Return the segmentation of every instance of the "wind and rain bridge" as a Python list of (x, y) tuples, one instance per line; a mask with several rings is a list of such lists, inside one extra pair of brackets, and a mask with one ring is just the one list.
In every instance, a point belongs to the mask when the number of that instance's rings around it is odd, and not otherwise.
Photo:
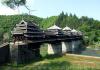
[[(3, 52), (8, 52), (4, 54), (5, 55), (0, 54), (0, 64), (1, 63), (5, 62), (10, 59), (10, 60), (15, 61), (19, 64), (22, 63), (27, 63), (31, 61), (31, 60), (38, 59), (41, 57), (40, 52), (40, 48), (43, 43), (47, 43), (48, 45), (48, 50), (47, 48), (48, 55), (62, 55), (66, 53), (77, 53), (83, 51), (81, 50), (83, 46), (82, 47), (83, 36), (82, 32), (78, 31), (74, 29), (72, 29), (66, 26), (64, 29), (63, 27), (63, 29), (55, 25), (54, 25), (50, 27), (45, 30), (43, 30), (37, 25), (33, 22), (25, 20), (21, 20), (23, 21), (19, 21), (21, 22), (17, 24), (16, 25), (12, 31), (11, 30), (12, 36), (13, 41), (8, 44), (5, 45), (0, 48), (0, 52), (2, 53)], [(6, 58), (9, 57), (9, 59)], [(2, 58), (3, 61), (1, 61)]]

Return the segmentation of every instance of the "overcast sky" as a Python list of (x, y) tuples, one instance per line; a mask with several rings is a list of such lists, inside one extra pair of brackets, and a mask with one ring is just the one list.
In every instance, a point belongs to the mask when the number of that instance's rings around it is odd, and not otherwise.
[[(33, 12), (30, 13), (33, 15), (35, 15), (39, 17), (47, 17), (57, 15), (63, 11), (68, 13), (68, 14), (70, 13), (75, 14), (79, 17), (84, 16), (88, 16), (88, 17), (100, 20), (100, 7), (99, 9), (100, 5), (100, 0), (27, 0), (27, 4), (30, 8), (32, 10), (37, 10)], [(28, 12), (27, 9), (23, 8), (25, 7), (20, 7), (20, 11), (17, 10), (19, 9), (13, 10), (7, 7), (0, 4), (0, 15), (10, 15), (22, 13), (26, 13)]]

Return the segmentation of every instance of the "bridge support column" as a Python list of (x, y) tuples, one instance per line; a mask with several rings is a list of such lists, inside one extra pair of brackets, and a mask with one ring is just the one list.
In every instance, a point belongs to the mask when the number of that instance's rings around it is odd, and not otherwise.
[(75, 50), (76, 45), (76, 41), (72, 41), (72, 52), (76, 51)]
[(11, 62), (17, 62), (18, 58), (18, 48), (19, 42), (14, 42), (16, 43), (10, 43), (10, 57), (11, 55), (10, 59), (11, 57)]
[(79, 46), (79, 41), (75, 40), (71, 41), (66, 41), (62, 42), (62, 53), (67, 53), (65, 52), (72, 53), (76, 52), (76, 50)]
[(73, 40), (72, 43), (72, 53), (80, 53), (81, 51), (82, 45), (82, 41), (80, 40)]
[[(38, 60), (36, 59), (40, 58), (40, 48), (39, 50), (40, 45), (39, 44), (35, 45), (37, 44), (33, 44), (29, 45), (31, 44), (27, 44), (20, 42), (14, 42), (16, 43), (12, 45), (11, 48), (10, 53), (11, 51), (11, 60), (15, 62), (17, 63), (15, 64), (23, 64), (31, 62), (33, 60)], [(38, 48), (33, 48), (36, 47)]]
[(62, 52), (63, 54), (67, 52), (67, 43), (66, 42), (62, 42)]
[(9, 62), (10, 58), (10, 49), (8, 48), (10, 48), (8, 43), (3, 43), (5, 44), (1, 44), (0, 47), (0, 65), (2, 65), (8, 62)]
[(65, 41), (63, 42), (62, 43), (62, 53), (64, 53), (72, 51), (71, 42)]
[(55, 42), (53, 43), (49, 43), (48, 46), (48, 54), (58, 54), (58, 55), (62, 54), (62, 47), (61, 42)]

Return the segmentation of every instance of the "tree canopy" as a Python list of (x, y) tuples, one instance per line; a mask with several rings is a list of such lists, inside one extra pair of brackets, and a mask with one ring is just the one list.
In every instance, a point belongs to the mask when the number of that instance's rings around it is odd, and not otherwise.
[(97, 42), (100, 42), (100, 21), (96, 20), (92, 18), (89, 18), (85, 16), (83, 16), (80, 18), (79, 18), (74, 14), (69, 14), (62, 12), (61, 14), (57, 16), (53, 16), (45, 18), (41, 18), (36, 16), (22, 15), (24, 14), (20, 15), (4, 16), (0, 16), (0, 32), (1, 30), (0, 34), (0, 38), (2, 41), (4, 36), (3, 35), (7, 33), (11, 33), (10, 32), (13, 28), (15, 24), (19, 23), (22, 19), (22, 16), (25, 21), (26, 19), (29, 20), (33, 21), (39, 25), (42, 29), (46, 29), (51, 26), (55, 24), (62, 28), (66, 27), (64, 26), (69, 26), (72, 30), (74, 27), (74, 29), (82, 31), (84, 35), (85, 44), (87, 45), (94, 44)]
[(5, 6), (6, 5), (11, 8), (20, 7), (18, 6), (25, 5), (26, 4), (26, 0), (2, 0), (2, 2)]

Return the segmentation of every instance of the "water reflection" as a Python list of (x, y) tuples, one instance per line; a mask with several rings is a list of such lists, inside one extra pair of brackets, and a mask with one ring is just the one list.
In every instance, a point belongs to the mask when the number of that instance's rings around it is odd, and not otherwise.
[(83, 55), (93, 56), (97, 56), (100, 57), (100, 49), (98, 50), (92, 49), (88, 49), (88, 48), (80, 53)]

